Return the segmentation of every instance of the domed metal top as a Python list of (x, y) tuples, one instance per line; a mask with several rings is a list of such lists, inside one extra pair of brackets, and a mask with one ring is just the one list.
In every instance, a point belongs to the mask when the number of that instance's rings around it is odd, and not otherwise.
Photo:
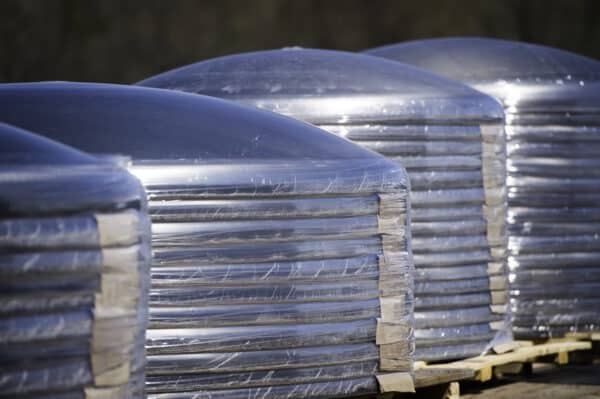
[(0, 165), (4, 167), (12, 165), (82, 165), (98, 163), (98, 160), (89, 155), (43, 137), (36, 135), (24, 130), (4, 123), (0, 123)]
[(90, 153), (125, 154), (136, 160), (165, 160), (239, 159), (332, 160), (378, 158), (376, 154), (355, 145), (348, 141), (297, 120), (212, 98), (169, 91), (119, 85), (54, 82), (50, 83), (9, 84), (0, 86), (0, 120), (31, 130)]
[(67, 146), (10, 125), (0, 123), (0, 217), (62, 214), (118, 210), (126, 208), (144, 209), (146, 205), (145, 193), (139, 182), (124, 169), (111, 162), (106, 162)]
[(524, 110), (528, 109), (532, 111), (543, 108), (570, 109), (574, 108), (583, 110), (600, 106), (600, 62), (580, 55), (553, 48), (520, 42), (481, 38), (441, 38), (401, 43), (368, 50), (364, 53), (418, 66), (447, 77), (473, 86), (478, 89), (502, 99), (507, 106), (518, 105)]
[(298, 193), (372, 192), (407, 185), (405, 172), (400, 166), (343, 138), (291, 118), (209, 97), (133, 86), (62, 82), (0, 85), (0, 119), (93, 154), (121, 154), (133, 158), (133, 174), (140, 178), (151, 197), (155, 190), (190, 194), (196, 196), (224, 195), (244, 193), (248, 195)]
[(138, 85), (176, 90), (219, 97), (245, 103), (287, 115), (313, 123), (334, 123), (441, 120), (446, 121), (471, 119), (484, 120), (502, 118), (502, 110), (494, 100), (465, 86), (412, 67), (363, 55), (338, 51), (292, 48), (239, 54), (212, 59), (175, 69), (141, 81)]

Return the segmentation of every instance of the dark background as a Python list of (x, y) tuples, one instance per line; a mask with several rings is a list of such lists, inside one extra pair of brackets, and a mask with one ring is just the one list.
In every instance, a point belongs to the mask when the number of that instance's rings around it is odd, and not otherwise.
[(130, 83), (173, 67), (216, 56), (238, 52), (295, 45), (309, 47), (357, 50), (399, 41), (439, 36), (476, 35), (520, 40), (549, 45), (600, 58), (600, 1), (594, 0), (273, 0), (176, 0), (172, 1), (128, 0), (84, 1), (80, 0), (1, 0), (0, 5), (0, 81), (74, 80)]

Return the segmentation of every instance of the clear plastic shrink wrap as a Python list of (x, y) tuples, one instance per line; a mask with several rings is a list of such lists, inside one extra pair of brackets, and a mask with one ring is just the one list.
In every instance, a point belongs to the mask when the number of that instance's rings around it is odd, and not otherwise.
[(505, 107), (506, 117), (509, 218), (508, 222), (509, 242), (510, 296), (515, 336), (522, 339), (559, 337), (568, 332), (600, 331), (600, 274), (598, 267), (600, 256), (600, 174), (600, 62), (557, 49), (517, 42), (475, 38), (451, 38), (408, 42), (371, 50), (372, 54), (416, 65), (470, 85), (499, 99)]
[(145, 193), (139, 182), (123, 169), (47, 139), (5, 124), (0, 124), (0, 266), (2, 273), (0, 284), (0, 398), (144, 398), (144, 344), (147, 319), (150, 255), (150, 225), (147, 213)]
[(251, 105), (304, 120), (380, 153), (404, 166), (409, 173), (412, 189), (412, 246), (415, 262), (416, 359), (433, 361), (478, 355), (491, 347), (501, 348), (512, 340), (506, 315), (505, 222), (506, 203), (504, 190), (505, 156), (502, 107), (494, 100), (465, 86), (451, 82), (415, 68), (368, 56), (342, 52), (293, 48), (235, 55), (208, 60), (163, 73), (143, 81), (139, 85), (210, 95)]
[[(146, 187), (153, 221), (153, 260), (150, 302), (150, 326), (147, 337), (147, 389), (151, 398), (328, 398), (377, 393), (379, 373), (393, 370), (403, 390), (412, 387), (413, 318), (412, 313), (412, 256), (410, 249), (408, 182), (404, 169), (378, 155), (307, 124), (275, 114), (202, 96), (129, 86), (57, 83), (0, 86), (1, 113), (56, 139), (96, 153), (122, 153), (133, 157), (132, 171)], [(34, 110), (37, 118), (27, 117)]]

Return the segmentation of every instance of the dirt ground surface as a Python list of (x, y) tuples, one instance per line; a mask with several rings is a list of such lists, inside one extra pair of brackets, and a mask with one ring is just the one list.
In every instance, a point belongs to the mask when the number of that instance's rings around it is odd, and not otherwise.
[(460, 397), (464, 399), (540, 399), (544, 398), (559, 399), (600, 399), (600, 364), (593, 365), (570, 365), (558, 367), (546, 367), (539, 369), (535, 369), (532, 375), (528, 376), (506, 377), (500, 381), (483, 384), (469, 384), (461, 383), (460, 389), (461, 393)]

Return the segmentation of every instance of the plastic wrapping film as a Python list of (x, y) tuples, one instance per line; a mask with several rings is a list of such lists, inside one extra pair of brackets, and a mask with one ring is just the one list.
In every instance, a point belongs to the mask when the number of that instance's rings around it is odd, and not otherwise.
[[(434, 361), (469, 356), (511, 341), (509, 320), (507, 316), (507, 282), (505, 243), (506, 237), (505, 148), (502, 107), (494, 100), (467, 87), (410, 67), (372, 57), (341, 52), (305, 49), (285, 49), (233, 55), (205, 61), (175, 69), (142, 81), (140, 85), (211, 95), (273, 111), (304, 120), (377, 152), (405, 166), (411, 179), (413, 208), (412, 241), (416, 269), (415, 302), (418, 315), (429, 317), (433, 328), (426, 331), (429, 338), (421, 340), (417, 329), (417, 359)], [(478, 322), (493, 323), (494, 330), (479, 334), (478, 352), (474, 353), (473, 335), (461, 341), (461, 329), (443, 329), (448, 324), (460, 324), (460, 313), (475, 308), (487, 308), (487, 318)], [(473, 325), (465, 323), (464, 330), (474, 329)], [(419, 352), (419, 346), (427, 347), (427, 351)], [(431, 335), (439, 333), (437, 340)]]
[[(600, 331), (600, 313), (598, 306), (600, 279), (595, 259), (600, 252), (599, 227), (596, 216), (600, 201), (595, 166), (600, 144), (598, 126), (578, 125), (570, 121), (560, 121), (557, 117), (548, 125), (544, 114), (519, 113), (517, 108), (515, 113), (531, 122), (536, 121), (535, 125), (521, 125), (523, 118), (512, 118), (507, 127), (509, 158), (508, 166), (509, 210), (509, 242), (510, 294), (514, 317), (514, 335), (524, 339), (534, 339), (560, 337), (572, 332)], [(600, 115), (600, 97), (597, 109)]]
[(539, 339), (560, 337), (569, 332), (598, 331), (600, 327), (597, 289), (600, 285), (597, 260), (600, 249), (598, 222), (600, 199), (598, 180), (598, 156), (600, 152), (600, 62), (558, 49), (524, 43), (478, 38), (449, 38), (410, 42), (373, 50), (373, 54), (413, 64), (468, 84), (499, 99), (506, 110), (508, 217), (508, 264), (510, 272), (510, 297), (515, 337), (526, 339)]
[[(223, 167), (217, 160), (191, 164), (142, 162), (134, 163), (132, 170), (147, 188), (153, 222), (153, 244), (155, 252), (150, 300), (150, 325), (146, 346), (148, 355), (147, 388), (150, 395), (157, 398), (218, 397), (229, 398), (267, 395), (276, 398), (325, 398), (376, 393), (379, 386), (375, 376), (383, 371), (403, 372), (409, 376), (412, 369), (413, 336), (412, 259), (410, 248), (408, 182), (403, 171), (389, 162), (368, 159), (353, 161), (351, 169), (341, 162), (296, 162), (228, 163), (229, 180), (210, 172)], [(195, 182), (188, 177), (200, 172), (207, 178)]]
[[(389, 390), (412, 389), (412, 262), (408, 229), (408, 179), (402, 167), (332, 134), (283, 116), (207, 97), (131, 86), (56, 82), (50, 83), (3, 85), (0, 89), (0, 117), (91, 153), (126, 154), (133, 160), (133, 172), (144, 182), (153, 216), (155, 242), (150, 314), (148, 386), (152, 396), (177, 397), (285, 397), (332, 397), (375, 392), (379, 386)], [(393, 370), (397, 380), (378, 385), (379, 372)], [(221, 345), (214, 343), (222, 335)]]
[(122, 169), (16, 128), (0, 124), (0, 266), (3, 272), (0, 293), (0, 396), (36, 398), (54, 397), (93, 398), (144, 398), (144, 346), (148, 301), (150, 253), (150, 228), (144, 191), (138, 181)]

